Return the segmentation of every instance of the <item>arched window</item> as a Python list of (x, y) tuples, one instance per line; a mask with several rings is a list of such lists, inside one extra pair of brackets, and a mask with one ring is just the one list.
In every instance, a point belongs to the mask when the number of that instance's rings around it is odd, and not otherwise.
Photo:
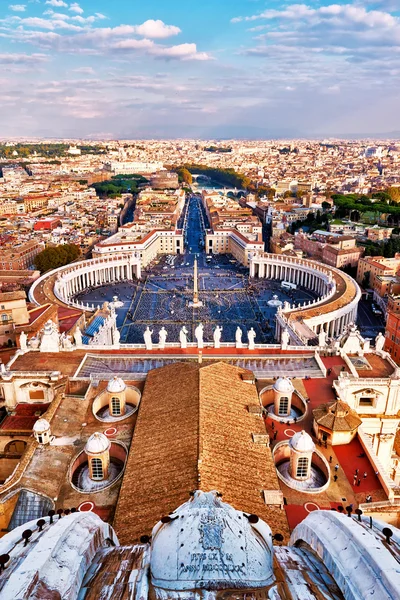
[(116, 397), (112, 397), (111, 402), (111, 411), (112, 415), (118, 416), (116, 415), (121, 415), (121, 405), (120, 398)]
[(288, 411), (288, 406), (289, 402), (288, 397), (282, 397), (280, 398), (279, 407), (279, 414), (282, 415), (287, 415)]
[(14, 440), (10, 442), (5, 446), (5, 453), (20, 454), (24, 452), (27, 443), (21, 440)]
[(95, 480), (102, 480), (104, 477), (103, 469), (103, 465), (101, 459), (97, 458), (92, 458), (91, 460), (92, 472), (92, 478)]
[(43, 437), (42, 435), (38, 435), (37, 438), (38, 443), (42, 444), (43, 442)]
[(308, 473), (308, 465), (309, 459), (306, 457), (301, 457), (298, 459), (297, 466), (296, 477), (302, 478), (306, 477)]

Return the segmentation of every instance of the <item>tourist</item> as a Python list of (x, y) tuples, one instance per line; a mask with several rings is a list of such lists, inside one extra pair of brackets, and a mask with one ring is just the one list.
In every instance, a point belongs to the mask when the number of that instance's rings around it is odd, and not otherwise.
[(274, 422), (272, 422), (271, 425), (272, 430), (274, 430), (275, 424), (274, 426)]
[(338, 478), (337, 474), (335, 474), (333, 478), (334, 480), (334, 482), (336, 482)]
[(359, 470), (357, 467), (355, 470), (355, 475), (357, 475), (358, 477)]
[(357, 482), (357, 475), (355, 474), (353, 478), (353, 486), (355, 486)]
[(329, 458), (329, 463), (332, 463), (333, 458), (331, 454)]
[(367, 477), (367, 472), (364, 472), (363, 477), (364, 481)]
[(357, 486), (360, 486), (361, 482), (361, 479), (358, 479), (357, 482)]
[(335, 472), (337, 472), (339, 468), (339, 464), (337, 463), (334, 468)]
[(274, 438), (273, 436), (274, 442), (277, 438), (278, 432), (277, 429), (274, 433)]

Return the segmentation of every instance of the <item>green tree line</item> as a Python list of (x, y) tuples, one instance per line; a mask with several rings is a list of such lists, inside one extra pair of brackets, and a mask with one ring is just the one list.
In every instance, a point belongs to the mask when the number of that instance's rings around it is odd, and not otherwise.
[(80, 255), (80, 249), (77, 245), (71, 244), (67, 244), (47, 248), (36, 255), (34, 262), (35, 266), (41, 273), (64, 266), (77, 259)]

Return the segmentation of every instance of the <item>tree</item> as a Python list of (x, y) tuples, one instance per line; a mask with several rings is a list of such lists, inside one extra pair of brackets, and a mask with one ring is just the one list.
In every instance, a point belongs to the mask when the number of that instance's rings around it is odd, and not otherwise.
[(66, 265), (77, 259), (80, 255), (80, 250), (78, 246), (71, 244), (66, 244), (53, 247), (49, 247), (37, 254), (34, 261), (35, 267), (43, 273), (49, 270), (55, 269)]
[(400, 187), (391, 187), (386, 190), (386, 191), (390, 198), (392, 200), (397, 203), (398, 202), (400, 202)]
[(324, 211), (329, 210), (331, 208), (331, 204), (329, 202), (323, 201), (321, 206)]

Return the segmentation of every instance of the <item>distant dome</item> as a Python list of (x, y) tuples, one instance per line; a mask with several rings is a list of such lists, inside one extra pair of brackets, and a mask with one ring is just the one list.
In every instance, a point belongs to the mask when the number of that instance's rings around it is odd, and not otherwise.
[(280, 393), (293, 393), (294, 389), (292, 382), (287, 378), (283, 378), (279, 378), (275, 383), (273, 387), (274, 390)]
[(315, 445), (310, 435), (303, 430), (296, 433), (291, 439), (289, 443), (292, 449), (299, 452), (315, 452)]
[(41, 434), (46, 432), (50, 430), (50, 425), (49, 423), (46, 419), (42, 418), (37, 420), (33, 426), (33, 431), (38, 434)]
[[(152, 537), (151, 567), (152, 583), (156, 587), (177, 592), (188, 590), (229, 588), (236, 589), (265, 587), (274, 581), (271, 529), (265, 522), (253, 515), (253, 521), (249, 521), (245, 514), (222, 502), (215, 492), (196, 491), (193, 498), (181, 506), (168, 517), (165, 523), (160, 522), (154, 527)], [(168, 597), (178, 597), (171, 593)]]
[(124, 381), (120, 378), (118, 377), (114, 377), (113, 379), (109, 381), (107, 388), (108, 393), (118, 393), (122, 392), (126, 389), (126, 385)]
[(110, 448), (110, 442), (104, 434), (97, 432), (92, 434), (88, 440), (85, 446), (85, 454), (100, 454), (106, 451)]

